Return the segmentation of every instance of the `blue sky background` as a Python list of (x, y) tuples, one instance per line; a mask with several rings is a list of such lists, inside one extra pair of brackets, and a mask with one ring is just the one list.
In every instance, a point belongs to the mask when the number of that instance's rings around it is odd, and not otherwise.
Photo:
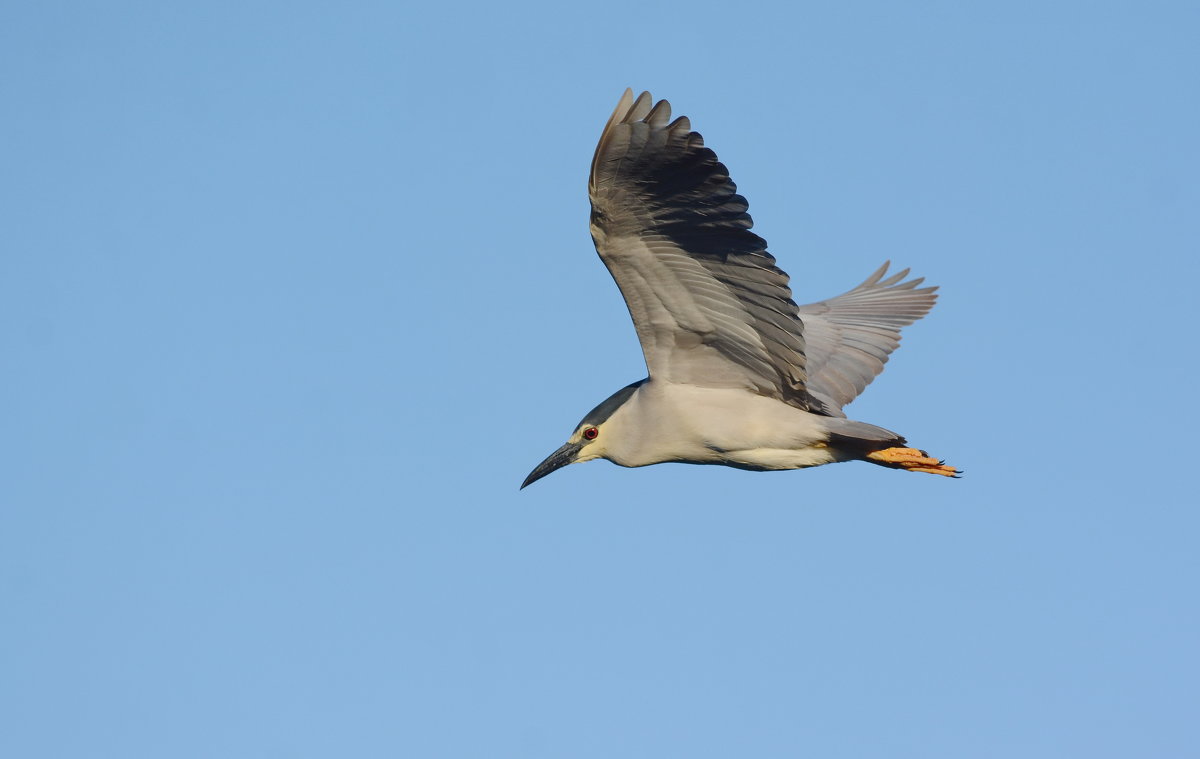
[[(0, 7), (0, 679), (0, 755), (14, 757), (1120, 757), (1200, 755), (1196, 349), (1200, 173), (1200, 6), (1187, 2), (649, 3), (7, 3)], [(883, 376), (848, 410), (967, 470), (959, 482), (852, 463), (771, 475), (673, 464), (627, 471), (602, 462), (570, 467), (520, 493), (516, 486), (596, 402), (645, 372), (628, 313), (588, 239), (585, 176), (599, 131), (626, 85), (669, 98), (725, 160), (802, 303), (846, 291), (888, 257), (943, 287), (938, 308), (911, 329)]]

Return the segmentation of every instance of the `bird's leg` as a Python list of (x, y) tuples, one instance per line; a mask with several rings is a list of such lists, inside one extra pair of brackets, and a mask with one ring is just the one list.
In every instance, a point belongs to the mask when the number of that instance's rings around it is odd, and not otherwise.
[(922, 472), (952, 477), (956, 477), (961, 473), (952, 466), (945, 465), (943, 461), (929, 457), (925, 452), (917, 449), (901, 447), (894, 447), (867, 453), (867, 458), (874, 462), (882, 465), (914, 472)]

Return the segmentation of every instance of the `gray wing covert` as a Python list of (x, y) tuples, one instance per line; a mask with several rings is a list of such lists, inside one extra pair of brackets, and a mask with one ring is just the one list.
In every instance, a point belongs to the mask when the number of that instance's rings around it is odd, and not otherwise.
[(763, 239), (754, 234), (746, 200), (739, 194), (725, 167), (684, 116), (671, 121), (670, 103), (662, 99), (656, 105), (648, 91), (635, 98), (628, 89), (605, 127), (593, 160), (589, 189), (592, 206), (592, 234), (597, 250), (625, 297), (652, 377), (705, 386), (744, 387), (803, 408), (809, 408), (803, 328), (785, 273), (776, 267)]

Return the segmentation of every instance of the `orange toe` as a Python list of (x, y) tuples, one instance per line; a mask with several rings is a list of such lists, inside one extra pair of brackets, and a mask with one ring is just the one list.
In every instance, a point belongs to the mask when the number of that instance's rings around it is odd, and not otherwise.
[(951, 477), (959, 476), (960, 471), (940, 460), (930, 457), (923, 451), (917, 449), (901, 447), (894, 447), (867, 454), (867, 458), (873, 461), (889, 467), (904, 469), (908, 471), (921, 472)]

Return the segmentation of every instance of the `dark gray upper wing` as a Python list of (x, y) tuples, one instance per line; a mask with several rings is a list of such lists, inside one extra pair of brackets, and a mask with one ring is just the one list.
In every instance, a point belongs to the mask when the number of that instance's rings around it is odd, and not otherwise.
[(635, 98), (627, 89), (609, 121), (595, 152), (589, 185), (592, 208), (591, 232), (599, 254), (622, 291), (639, 337), (651, 377), (700, 386), (744, 387), (806, 409), (811, 405), (806, 386), (805, 343), (797, 306), (791, 298), (787, 275), (777, 267), (763, 239), (754, 234), (746, 200), (737, 193), (726, 169), (683, 116), (672, 121), (669, 102), (654, 103), (648, 91)]

